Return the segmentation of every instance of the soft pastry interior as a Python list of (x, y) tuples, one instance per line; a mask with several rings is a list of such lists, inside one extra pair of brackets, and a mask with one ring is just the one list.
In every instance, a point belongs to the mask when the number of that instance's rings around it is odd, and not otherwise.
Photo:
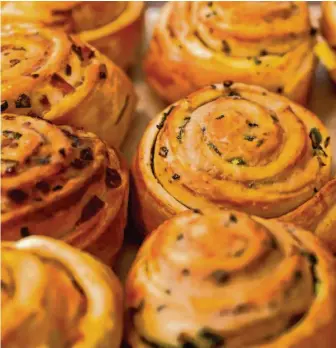
[(74, 246), (92, 253), (105, 262), (110, 264), (121, 247), (127, 218), (128, 188), (128, 170), (123, 160), (117, 151), (109, 147), (93, 134), (65, 126), (58, 127), (41, 119), (10, 114), (2, 114), (2, 125), (1, 208), (1, 220), (2, 240), (13, 241), (32, 235), (44, 235), (63, 240)]
[(132, 348), (165, 347), (182, 347), (273, 348), (277, 347), (288, 348), (331, 348), (336, 339), (336, 276), (335, 261), (312, 234), (293, 225), (259, 218), (236, 212), (211, 210), (200, 213), (188, 212), (180, 214), (163, 224), (146, 239), (133, 264), (126, 283), (126, 298), (128, 330), (127, 337)]
[(316, 62), (313, 51), (315, 31), (311, 27), (307, 2), (220, 2), (192, 1), (190, 2), (170, 2), (163, 7), (144, 64), (144, 68), (148, 82), (163, 99), (169, 102), (173, 102), (206, 85), (228, 80), (263, 86), (271, 91), (286, 95), (294, 101), (305, 104), (308, 99)]
[(266, 218), (280, 217), (298, 207), (314, 196), (319, 189), (331, 178), (331, 154), (330, 137), (326, 128), (317, 116), (286, 98), (267, 91), (263, 88), (226, 81), (222, 84), (211, 85), (195, 92), (168, 107), (151, 122), (145, 132), (139, 146), (133, 162), (135, 215), (148, 234), (165, 220), (177, 213), (187, 209), (198, 210), (219, 207), (235, 209)]
[(1, 243), (1, 313), (2, 317), (1, 330), (1, 342), (3, 346), (9, 348), (22, 347), (32, 348), (41, 347), (59, 348), (74, 347), (78, 348), (84, 347), (96, 348), (100, 347), (119, 348), (122, 332), (122, 292), (120, 283), (112, 271), (87, 254), (74, 249), (62, 242), (44, 237), (30, 237), (15, 243)]
[(122, 70), (91, 46), (83, 42), (77, 37), (68, 35), (63, 31), (25, 24), (11, 24), (3, 27), (1, 34), (1, 85), (2, 111), (41, 117), (58, 124), (66, 124), (83, 128), (96, 134), (111, 145), (119, 147), (123, 141), (131, 124), (136, 101), (135, 92), (131, 82)]
[(1, 5), (3, 24), (16, 22), (23, 23), (37, 23), (46, 26), (63, 29), (69, 33), (74, 33), (80, 36), (81, 39), (91, 44), (111, 59), (119, 66), (126, 69), (135, 63), (142, 36), (142, 21), (144, 6), (142, 1), (135, 2), (117, 1), (57, 1), (49, 2), (45, 1), (41, 2), (29, 1), (20, 2), (10, 1), (3, 1)]

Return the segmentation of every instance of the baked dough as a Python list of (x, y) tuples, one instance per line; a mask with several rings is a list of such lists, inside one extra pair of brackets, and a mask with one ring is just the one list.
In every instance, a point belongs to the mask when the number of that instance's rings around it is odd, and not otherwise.
[(121, 285), (112, 271), (89, 255), (73, 248), (62, 242), (45, 237), (30, 237), (15, 243), (2, 243), (1, 250), (2, 269), (1, 274), (1, 313), (2, 317), (1, 328), (1, 345), (8, 348), (23, 347), (27, 348), (46, 347), (64, 348), (68, 347), (79, 348), (85, 347), (98, 348), (119, 348), (121, 340), (123, 322), (122, 293)]
[(163, 99), (169, 102), (174, 102), (203, 86), (228, 80), (263, 86), (271, 91), (281, 93), (302, 104), (307, 103), (316, 64), (313, 51), (315, 40), (315, 31), (311, 27), (307, 3), (279, 1), (275, 2), (227, 2), (185, 1), (183, 2), (169, 2), (163, 8), (145, 60), (144, 67), (148, 82)]
[(4, 25), (1, 34), (1, 70), (1, 87), (2, 111), (42, 117), (57, 124), (66, 124), (83, 128), (88, 131), (93, 132), (111, 145), (120, 146), (127, 132), (131, 122), (136, 100), (134, 89), (131, 82), (125, 74), (109, 60), (92, 47), (77, 38), (57, 30), (29, 25), (18, 24), (16, 25)]
[(138, 148), (133, 165), (133, 175), (135, 184), (134, 197), (134, 214), (140, 225), (149, 233), (165, 220), (186, 209), (200, 209), (222, 207), (240, 210), (265, 218), (274, 218), (279, 217), (291, 211), (307, 201), (331, 178), (331, 147), (329, 143), (330, 138), (326, 128), (316, 115), (282, 96), (269, 92), (262, 88), (227, 81), (221, 84), (205, 87), (168, 107), (151, 122), (145, 132)]
[(2, 114), (2, 129), (1, 204), (1, 222), (2, 240), (13, 241), (32, 235), (44, 235), (63, 240), (74, 246), (93, 254), (110, 265), (122, 244), (127, 217), (128, 187), (128, 171), (124, 162), (117, 151), (108, 147), (93, 134), (65, 126), (59, 127), (37, 118), (7, 114)]
[(75, 33), (84, 41), (90, 44), (107, 56), (115, 63), (126, 70), (137, 62), (138, 49), (142, 39), (144, 5), (144, 1), (59, 1), (47, 2), (25, 1), (21, 2), (11, 1), (2, 1), (2, 22), (37, 23), (46, 26), (63, 29), (69, 33)]
[(128, 332), (127, 337), (132, 348), (164, 347), (287, 348), (332, 348), (336, 344), (336, 275), (335, 260), (312, 234), (293, 225), (250, 216), (233, 211), (222, 211), (210, 210), (199, 214), (191, 212), (182, 213), (163, 224), (149, 236), (142, 246), (130, 271), (126, 284), (126, 297)]
[(328, 183), (312, 198), (304, 204), (293, 211), (281, 217), (281, 221), (293, 221), (297, 225), (314, 232), (330, 249), (336, 255), (336, 179), (333, 179)]

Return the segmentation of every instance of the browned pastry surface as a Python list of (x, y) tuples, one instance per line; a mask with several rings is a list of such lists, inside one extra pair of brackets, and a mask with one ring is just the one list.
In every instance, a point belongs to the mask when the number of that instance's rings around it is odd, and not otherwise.
[(107, 263), (111, 263), (121, 246), (127, 217), (128, 185), (128, 171), (119, 154), (92, 134), (66, 126), (59, 127), (37, 118), (7, 114), (2, 114), (1, 171), (1, 220), (2, 240), (14, 241), (29, 235), (44, 235), (63, 240), (74, 246), (92, 253)]
[(131, 122), (136, 100), (135, 93), (131, 82), (123, 72), (109, 60), (93, 48), (76, 37), (71, 37), (61, 31), (29, 25), (19, 24), (5, 26), (1, 33), (1, 87), (2, 111), (39, 116), (58, 124), (66, 124), (83, 128), (96, 134), (111, 145), (118, 146), (122, 143)]
[(62, 242), (45, 237), (30, 237), (15, 243), (5, 242), (1, 246), (1, 346), (9, 348), (23, 347), (27, 348), (48, 347), (66, 348), (70, 347), (77, 348), (118, 348), (120, 344), (123, 324), (122, 319), (122, 291), (120, 283), (112, 271), (89, 255), (73, 248)]
[(336, 343), (336, 273), (335, 260), (312, 234), (293, 225), (250, 216), (233, 211), (218, 211), (214, 210), (201, 213), (185, 212), (167, 221), (149, 236), (142, 246), (128, 276), (126, 287), (127, 324), (129, 323), (127, 337), (132, 348), (172, 347), (279, 348), (334, 348)]
[(60, 1), (38, 1), (24, 1), (20, 2), (8, 1), (2, 1), (2, 21), (6, 23), (16, 22), (25, 23), (38, 23), (42, 25), (56, 28), (60, 28), (70, 33), (76, 33), (82, 40), (87, 42), (109, 57), (114, 62), (119, 66), (126, 69), (136, 63), (138, 51), (142, 36), (144, 2), (140, 1)]
[(274, 218), (279, 217), (291, 211), (307, 201), (330, 179), (331, 163), (331, 152), (330, 139), (327, 130), (317, 116), (286, 98), (267, 91), (259, 87), (227, 82), (206, 87), (171, 105), (157, 116), (148, 126), (139, 145), (133, 164), (135, 215), (148, 234), (165, 220), (186, 209), (200, 209), (222, 207), (240, 210), (266, 218)]
[(164, 100), (173, 102), (206, 85), (228, 80), (263, 86), (271, 91), (281, 93), (302, 104), (307, 102), (315, 67), (315, 60), (313, 51), (315, 31), (311, 27), (308, 8), (306, 2), (289, 2), (285, 1), (267, 2), (220, 2), (193, 1), (189, 2), (169, 2), (163, 8), (143, 66), (149, 83)]

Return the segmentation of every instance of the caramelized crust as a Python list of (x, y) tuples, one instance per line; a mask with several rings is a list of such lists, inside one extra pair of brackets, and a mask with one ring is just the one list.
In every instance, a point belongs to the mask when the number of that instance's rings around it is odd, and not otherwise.
[(62, 242), (45, 237), (30, 237), (16, 243), (2, 242), (1, 251), (1, 264), (2, 268), (1, 277), (1, 313), (2, 317), (1, 328), (1, 344), (7, 348), (22, 347), (30, 348), (43, 347), (55, 347), (59, 348), (74, 347), (89, 347), (96, 348), (100, 347), (119, 348), (122, 332), (122, 291), (120, 283), (112, 271), (89, 255), (74, 249)]
[(133, 163), (133, 174), (135, 185), (134, 196), (135, 216), (148, 234), (165, 220), (186, 209), (199, 209), (222, 207), (240, 210), (266, 218), (274, 218), (279, 217), (291, 211), (307, 201), (330, 179), (331, 165), (331, 147), (327, 130), (317, 116), (286, 98), (267, 91), (262, 88), (227, 81), (222, 84), (213, 85), (202, 89), (168, 107), (150, 123), (142, 138)]
[(314, 232), (320, 239), (324, 241), (329, 248), (336, 254), (336, 179), (333, 179), (327, 184), (312, 198), (304, 204), (295, 210), (281, 217), (281, 221), (293, 221), (297, 225)]
[(66, 126), (58, 127), (40, 119), (24, 116), (4, 114), (2, 120), (1, 213), (2, 240), (14, 241), (29, 235), (44, 235), (63, 240), (74, 246), (92, 253), (107, 263), (111, 263), (121, 246), (127, 218), (128, 184), (128, 172), (124, 162), (115, 150), (107, 146), (93, 134)]
[(144, 3), (141, 1), (108, 1), (104, 2), (88, 1), (60, 1), (48, 2), (44, 1), (40, 2), (30, 1), (17, 2), (11, 1), (4, 1), (2, 4), (2, 18), (3, 22), (37, 23), (46, 26), (63, 29), (69, 33), (75, 33), (84, 41), (90, 44), (107, 56), (115, 63), (124, 69), (126, 69), (136, 63), (138, 51), (142, 37)]
[(173, 102), (206, 85), (228, 80), (263, 86), (271, 91), (284, 94), (293, 100), (303, 104), (307, 102), (315, 67), (313, 48), (315, 40), (311, 30), (308, 7), (305, 2), (216, 2), (195, 1), (191, 2), (170, 2), (163, 8), (148, 51), (144, 66), (148, 81), (157, 93), (168, 102)]
[(2, 42), (1, 63), (1, 75), (2, 111), (28, 115), (39, 116), (58, 124), (67, 124), (83, 128), (96, 134), (111, 145), (120, 146), (125, 136), (131, 122), (136, 100), (135, 93), (131, 82), (123, 72), (103, 55), (77, 38), (69, 36), (61, 31), (28, 25), (4, 25), (1, 35)]
[(336, 272), (335, 261), (312, 234), (293, 225), (251, 216), (233, 211), (220, 211), (214, 210), (201, 213), (185, 212), (167, 221), (149, 236), (142, 246), (133, 264), (126, 283), (126, 302), (129, 326), (127, 332), (128, 341), (133, 348), (163, 347), (288, 348), (332, 348), (336, 341)]

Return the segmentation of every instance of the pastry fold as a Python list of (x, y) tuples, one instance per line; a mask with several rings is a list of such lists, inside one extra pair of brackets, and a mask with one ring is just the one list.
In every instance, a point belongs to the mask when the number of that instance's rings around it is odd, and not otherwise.
[(333, 81), (336, 83), (336, 3), (333, 1), (328, 2), (324, 0), (321, 5), (322, 14), (321, 21), (321, 28), (322, 34), (324, 38), (315, 46), (315, 51), (318, 56), (322, 62), (328, 70)]
[(55, 126), (41, 119), (4, 113), (2, 120), (1, 215), (2, 240), (13, 241), (32, 235), (44, 235), (63, 240), (80, 249), (90, 252), (110, 265), (121, 246), (127, 218), (128, 188), (128, 171), (123, 160), (118, 153), (92, 134), (66, 126)]
[(334, 179), (329, 182), (312, 198), (304, 204), (293, 211), (281, 217), (281, 221), (293, 221), (297, 225), (314, 232), (322, 240), (323, 240), (330, 250), (336, 255), (336, 179)]
[(133, 175), (135, 184), (134, 197), (134, 214), (148, 234), (165, 220), (186, 209), (198, 209), (213, 208), (217, 206), (241, 210), (251, 214), (266, 218), (274, 218), (279, 217), (291, 211), (307, 201), (331, 178), (331, 152), (330, 139), (326, 128), (316, 115), (285, 98), (259, 87), (226, 81), (222, 84), (208, 86), (196, 92), (168, 107), (155, 118), (148, 126), (139, 145), (133, 164)]
[(163, 8), (145, 60), (144, 67), (148, 82), (161, 97), (169, 102), (173, 102), (206, 85), (227, 80), (263, 86), (271, 91), (285, 94), (293, 100), (303, 104), (307, 102), (316, 63), (313, 51), (315, 41), (314, 32), (311, 28), (308, 7), (305, 2), (217, 2), (193, 1), (191, 2), (170, 2)]
[(202, 213), (184, 212), (164, 223), (145, 240), (133, 264), (126, 283), (126, 303), (128, 314), (128, 340), (132, 348), (169, 347), (282, 348), (332, 348), (336, 341), (336, 274), (335, 261), (332, 256), (312, 234), (291, 224), (268, 220), (233, 211), (206, 210)]
[(58, 124), (67, 124), (93, 132), (111, 145), (120, 146), (126, 134), (131, 122), (136, 100), (135, 92), (131, 82), (123, 71), (96, 50), (76, 37), (72, 37), (61, 31), (32, 25), (16, 24), (18, 25), (3, 25), (1, 36), (2, 43), (1, 62), (2, 71), (1, 84), (2, 111), (20, 114), (39, 116)]
[(124, 69), (131, 67), (136, 62), (138, 51), (142, 37), (144, 5), (144, 1), (108, 1), (104, 2), (86, 1), (62, 1), (46, 2), (26, 1), (22, 2), (6, 1), (2, 3), (2, 16), (3, 22), (36, 23), (46, 26), (55, 28), (59, 28), (69, 33), (78, 35), (82, 40), (87, 42), (107, 56), (115, 63)]
[(1, 245), (1, 298), (1, 344), (7, 348), (22, 347), (30, 348), (43, 347), (51, 347), (64, 348), (68, 347), (81, 348), (87, 347), (98, 348), (119, 348), (122, 332), (122, 291), (120, 283), (112, 271), (89, 255), (73, 248), (62, 242), (45, 237), (30, 237), (15, 243), (6, 242)]

